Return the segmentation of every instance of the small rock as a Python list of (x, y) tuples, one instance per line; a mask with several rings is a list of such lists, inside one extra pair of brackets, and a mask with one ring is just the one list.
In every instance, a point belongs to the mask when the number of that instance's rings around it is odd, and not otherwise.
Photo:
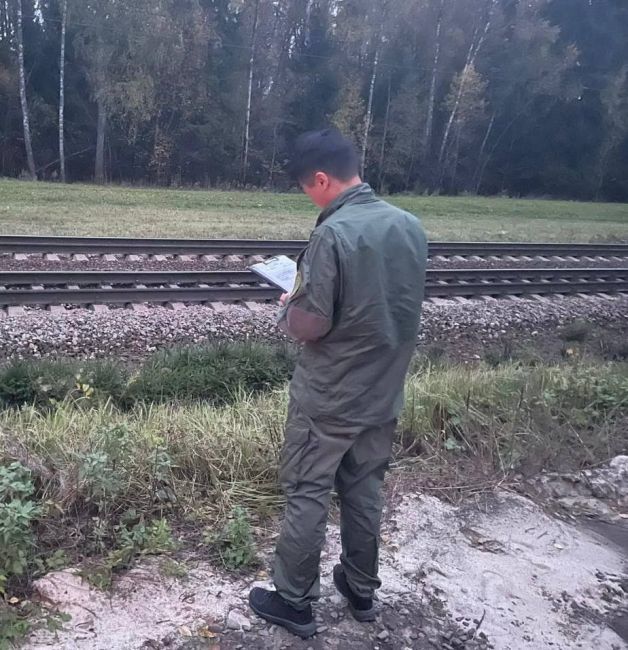
[(329, 598), (329, 602), (336, 606), (341, 606), (345, 603), (345, 599), (339, 594), (334, 594)]
[(94, 617), (90, 610), (97, 608), (98, 604), (104, 602), (104, 597), (95, 590), (91, 588), (87, 582), (83, 580), (76, 570), (69, 569), (52, 572), (34, 582), (33, 587), (33, 600), (47, 605), (57, 611), (63, 612), (71, 616), (74, 627), (92, 628), (94, 624)]
[(387, 630), (383, 630), (377, 635), (377, 639), (381, 641), (384, 641), (388, 639), (390, 635), (388, 631)]
[(241, 613), (235, 610), (231, 610), (227, 616), (226, 625), (227, 629), (249, 631), (251, 628), (251, 623), (249, 619)]
[(317, 634), (321, 634), (325, 632), (329, 629), (328, 626), (323, 625), (318, 627), (317, 626), (316, 632)]

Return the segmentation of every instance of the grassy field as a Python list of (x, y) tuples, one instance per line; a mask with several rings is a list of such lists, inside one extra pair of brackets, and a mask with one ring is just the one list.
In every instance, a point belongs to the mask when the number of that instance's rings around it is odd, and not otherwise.
[[(0, 233), (9, 234), (181, 237), (304, 238), (308, 236), (318, 212), (304, 196), (298, 194), (122, 188), (21, 182), (12, 180), (0, 180)], [(536, 200), (514, 200), (503, 198), (395, 196), (391, 202), (420, 216), (433, 240), (475, 240), (584, 241), (628, 238), (628, 205)]]

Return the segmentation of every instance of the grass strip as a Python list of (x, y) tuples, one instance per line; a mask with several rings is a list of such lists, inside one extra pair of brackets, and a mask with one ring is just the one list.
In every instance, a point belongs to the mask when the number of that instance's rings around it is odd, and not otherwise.
[[(65, 562), (98, 557), (106, 559), (92, 575), (97, 584), (107, 587), (113, 570), (127, 566), (139, 553), (166, 553), (175, 548), (172, 530), (182, 531), (197, 545), (221, 543), (221, 556), (234, 563), (252, 557), (246, 512), (261, 520), (281, 503), (277, 472), (288, 398), (285, 386), (259, 394), (237, 388), (221, 407), (201, 400), (139, 404), (124, 410), (109, 400), (87, 409), (82, 405), (88, 398), (68, 398), (46, 409), (31, 405), (0, 411), (0, 592), (25, 594), (32, 578)], [(594, 465), (628, 449), (628, 363), (591, 364), (578, 361), (530, 368), (519, 364), (464, 366), (420, 366), (408, 379), (404, 412), (400, 420), (395, 450), (397, 464), (411, 476), (427, 478), (440, 493), (465, 486), (496, 484), (515, 473), (544, 469), (570, 469)], [(214, 533), (231, 517), (231, 534)]]

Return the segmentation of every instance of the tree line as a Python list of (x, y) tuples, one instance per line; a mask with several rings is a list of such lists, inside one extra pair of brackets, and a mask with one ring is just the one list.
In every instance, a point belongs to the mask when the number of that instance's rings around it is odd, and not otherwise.
[(628, 201), (628, 4), (623, 0), (0, 0), (0, 175), (46, 179), (234, 187), (287, 188), (284, 164), (292, 139), (300, 132), (333, 124), (355, 139), (365, 178), (381, 192), (471, 193), (551, 196)]

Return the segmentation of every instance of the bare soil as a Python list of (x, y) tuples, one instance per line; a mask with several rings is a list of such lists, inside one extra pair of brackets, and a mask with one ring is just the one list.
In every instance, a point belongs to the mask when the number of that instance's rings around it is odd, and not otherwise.
[[(315, 608), (320, 630), (311, 640), (299, 640), (277, 626), (269, 626), (250, 612), (246, 600), (250, 587), (270, 584), (265, 569), (253, 575), (230, 575), (198, 557), (187, 559), (188, 575), (182, 581), (163, 576), (159, 559), (145, 560), (117, 579), (111, 595), (95, 592), (69, 571), (52, 574), (35, 587), (39, 595), (74, 617), (57, 636), (41, 631), (33, 634), (24, 647), (29, 650), (54, 647), (75, 650), (169, 649), (186, 650), (205, 648), (237, 650), (247, 648), (262, 650), (293, 648), (297, 650), (357, 649), (530, 650), (549, 648), (556, 650), (620, 650), (628, 648), (628, 584), (625, 510), (628, 487), (628, 458), (621, 457), (609, 472), (564, 478), (551, 476), (529, 488), (544, 496), (544, 505), (503, 488), (476, 494), (455, 505), (412, 489), (410, 482), (388, 493), (387, 516), (382, 535), (380, 613), (375, 623), (359, 624), (353, 620), (331, 582), (331, 572), (341, 548), (337, 524), (330, 523), (322, 563), (322, 598)], [(563, 509), (571, 490), (578, 498), (599, 501), (601, 515), (586, 525)], [(263, 544), (263, 566), (269, 566), (273, 539)]]

